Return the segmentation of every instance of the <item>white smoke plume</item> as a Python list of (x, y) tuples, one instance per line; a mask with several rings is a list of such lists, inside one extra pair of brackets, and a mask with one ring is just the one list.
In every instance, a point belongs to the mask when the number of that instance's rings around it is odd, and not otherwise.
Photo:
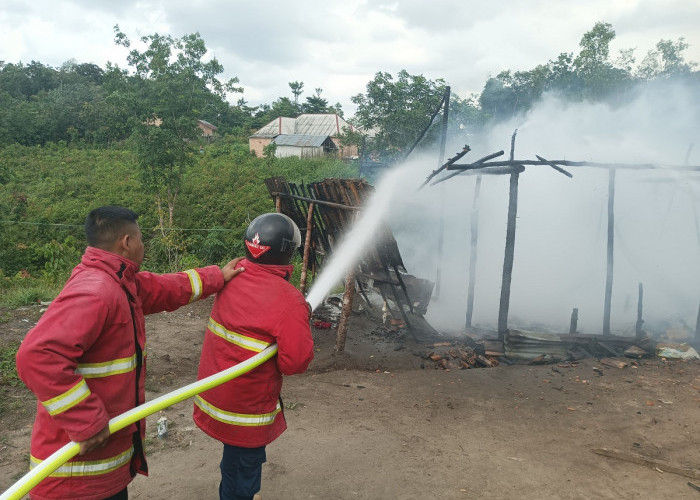
[[(608, 171), (602, 168), (568, 167), (574, 176), (572, 180), (548, 167), (530, 166), (520, 175), (515, 253), (510, 302), (509, 327), (568, 332), (572, 308), (579, 308), (578, 331), (586, 333), (602, 333), (606, 266)], [(614, 272), (611, 323), (614, 334), (631, 334), (635, 328), (639, 282), (644, 285), (644, 327), (656, 333), (679, 327), (694, 331), (700, 297), (700, 172), (661, 170), (621, 170), (616, 173)], [(512, 132), (517, 129), (514, 158), (536, 160), (536, 153), (546, 158), (578, 161), (700, 165), (700, 96), (681, 83), (663, 82), (630, 91), (625, 105), (566, 103), (554, 95), (547, 95), (530, 111), (496, 127), (483, 137), (456, 135), (449, 141), (445, 157), (450, 157), (467, 144), (474, 150), (459, 162), (465, 164), (502, 149), (507, 160)], [(470, 249), (470, 222), (475, 182), (475, 176), (459, 176), (416, 192), (416, 188), (437, 165), (437, 153), (429, 157), (416, 158), (403, 168), (389, 220), (409, 273), (434, 281), (438, 264), (438, 232), (440, 217), (444, 224), (441, 290), (429, 309), (427, 318), (436, 328), (458, 331), (464, 329)], [(508, 176), (483, 176), (479, 201), (479, 237), (473, 324), (495, 329), (497, 325), (508, 203)]]

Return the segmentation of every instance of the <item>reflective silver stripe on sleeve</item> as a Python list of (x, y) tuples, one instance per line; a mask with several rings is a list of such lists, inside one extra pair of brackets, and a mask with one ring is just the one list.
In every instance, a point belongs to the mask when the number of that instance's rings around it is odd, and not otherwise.
[(264, 414), (244, 414), (229, 412), (216, 407), (206, 401), (199, 395), (195, 397), (195, 404), (205, 413), (211, 417), (221, 422), (233, 425), (244, 426), (262, 426), (269, 425), (273, 423), (276, 415), (281, 411), (281, 407), (278, 401), (275, 411)]
[[(49, 476), (54, 477), (67, 477), (94, 476), (109, 473), (129, 463), (134, 453), (134, 446), (116, 456), (105, 459), (94, 461), (82, 461), (68, 462), (57, 469)], [(30, 455), (30, 469), (39, 464), (43, 461)]]
[(43, 401), (42, 404), (51, 416), (58, 414), (67, 410), (74, 406), (89, 396), (91, 393), (84, 379), (81, 379), (77, 384), (67, 391), (60, 395), (46, 401)]
[(190, 302), (197, 300), (201, 296), (203, 289), (202, 281), (200, 276), (195, 269), (191, 269), (184, 272), (188, 275), (191, 286), (191, 293)]
[(135, 354), (130, 357), (117, 359), (111, 361), (96, 363), (82, 363), (78, 364), (75, 373), (79, 374), (86, 378), (93, 378), (110, 376), (129, 372), (134, 370), (136, 366), (136, 356)]
[(228, 330), (223, 326), (215, 321), (210, 317), (208, 324), (209, 330), (216, 335), (242, 348), (256, 352), (261, 352), (270, 345), (270, 343), (250, 337)]

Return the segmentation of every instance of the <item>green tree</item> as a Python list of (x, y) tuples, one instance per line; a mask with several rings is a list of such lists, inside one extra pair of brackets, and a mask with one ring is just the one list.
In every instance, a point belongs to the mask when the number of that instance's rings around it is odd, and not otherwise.
[(310, 96), (306, 98), (306, 102), (301, 106), (301, 110), (303, 113), (318, 114), (324, 113), (335, 112), (329, 110), (328, 101), (321, 97), (322, 92), (322, 88), (316, 88), (314, 95)]
[(685, 76), (691, 73), (697, 65), (695, 62), (686, 62), (684, 52), (689, 46), (684, 40), (684, 38), (679, 38), (675, 43), (670, 40), (660, 40), (656, 45), (655, 50), (650, 50), (642, 61), (637, 71), (637, 75), (642, 79), (649, 80), (658, 77)]
[(294, 104), (298, 106), (298, 100), (299, 96), (303, 93), (304, 82), (295, 81), (293, 82), (289, 82), (288, 84), (291, 90), (294, 97)]
[[(401, 156), (404, 151), (411, 147), (429, 122), (431, 116), (439, 105), (444, 94), (445, 83), (442, 79), (430, 80), (421, 75), (411, 75), (405, 70), (401, 70), (395, 79), (391, 74), (379, 71), (366, 87), (366, 93), (353, 96), (351, 100), (357, 107), (355, 118), (361, 127), (367, 129), (374, 128), (378, 130), (372, 149), (388, 158)], [(434, 127), (433, 133), (429, 135), (427, 143), (436, 136)]]
[(553, 91), (570, 100), (577, 101), (585, 99), (596, 101), (615, 98), (635, 83), (631, 73), (634, 62), (633, 49), (621, 50), (618, 60), (613, 63), (610, 58), (610, 43), (616, 36), (611, 24), (600, 22), (582, 36), (580, 43), (581, 50), (575, 57), (573, 53), (562, 53), (555, 59), (526, 71), (503, 71), (497, 77), (489, 79), (479, 97), (478, 101), (485, 117), (498, 120), (506, 119), (531, 108), (534, 103), (539, 100), (544, 92)]
[(288, 98), (286, 97), (281, 97), (272, 103), (267, 113), (269, 119), (268, 121), (278, 117), (288, 117), (295, 118), (300, 114), (299, 107)]
[[(205, 43), (199, 33), (184, 35), (181, 39), (157, 34), (141, 37), (141, 42), (147, 46), (144, 50), (131, 49), (127, 60), (134, 73), (130, 78), (129, 100), (140, 103), (135, 110), (138, 118), (132, 136), (143, 187), (154, 199), (161, 235), (165, 236), (165, 228), (173, 228), (175, 208), (183, 177), (194, 162), (194, 142), (201, 134), (196, 124), (209, 103), (225, 99), (227, 93), (243, 91), (236, 86), (238, 79), (234, 78), (222, 83), (217, 77), (224, 71), (217, 59), (204, 60), (207, 51)], [(132, 42), (115, 26), (115, 43), (130, 48)]]
[(581, 80), (582, 98), (588, 98), (599, 99), (611, 94), (629, 82), (630, 75), (623, 70), (614, 66), (610, 59), (610, 50), (609, 45), (616, 35), (610, 23), (597, 22), (591, 30), (584, 34), (579, 44), (581, 50), (573, 62), (574, 69), (578, 78)]

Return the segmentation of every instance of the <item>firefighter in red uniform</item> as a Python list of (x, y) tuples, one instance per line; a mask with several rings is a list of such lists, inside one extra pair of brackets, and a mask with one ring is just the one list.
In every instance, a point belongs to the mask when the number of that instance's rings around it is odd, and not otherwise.
[(206, 434), (224, 443), (219, 492), (221, 500), (251, 500), (260, 489), (262, 466), (266, 459), (265, 446), (278, 437), (286, 428), (280, 395), (283, 376), (304, 372), (313, 358), (313, 342), (310, 329), (310, 309), (303, 296), (289, 281), (293, 270), (290, 259), (301, 241), (299, 230), (294, 222), (282, 213), (262, 214), (250, 223), (244, 237), (247, 259), (241, 262), (247, 271), (224, 287), (215, 300), (203, 343), (198, 378), (202, 379), (245, 360), (275, 342), (279, 348), (277, 356), (242, 376), (195, 396), (194, 421)]
[(38, 398), (37, 411), (31, 439), (31, 466), (38, 464), (71, 440), (80, 444), (80, 455), (60, 467), (30, 492), (31, 499), (72, 499), (95, 500), (128, 498), (127, 487), (137, 472), (148, 475), (142, 442), (145, 436), (145, 419), (109, 436), (108, 420), (145, 402), (145, 314), (171, 310), (219, 291), (227, 281), (240, 272), (235, 268), (239, 258), (221, 268), (214, 266), (173, 274), (160, 275), (138, 271), (145, 253), (136, 213), (123, 207), (107, 206), (90, 211), (85, 224), (88, 247), (63, 289), (34, 328), (30, 330), (17, 353), (17, 368), (20, 377)]

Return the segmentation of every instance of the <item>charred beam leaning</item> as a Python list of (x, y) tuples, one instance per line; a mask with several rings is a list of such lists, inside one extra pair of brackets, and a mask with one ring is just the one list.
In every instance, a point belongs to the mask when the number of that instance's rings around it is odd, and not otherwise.
[(564, 169), (560, 167), (553, 162), (550, 162), (542, 157), (538, 155), (535, 155), (539, 160), (547, 164), (553, 168), (555, 170), (565, 175), (570, 178), (573, 178), (573, 175)]
[(392, 266), (395, 272), (398, 281), (406, 299), (410, 312), (412, 313), (414, 312), (412, 303), (410, 298), (405, 284), (399, 272), (398, 268), (395, 264)]
[(418, 189), (422, 189), (426, 185), (438, 174), (460, 159), (467, 154), (471, 150), (469, 145), (465, 145), (462, 151), (458, 153), (450, 159), (440, 167), (432, 172), (421, 185)]
[[(437, 261), (435, 287), (435, 298), (439, 297), (441, 284), (444, 235), (444, 196), (440, 196), (440, 212), (438, 232)], [(447, 131), (449, 110), (450, 92), (450, 87), (446, 86), (443, 101), (443, 110), (442, 121), (441, 138), (439, 154), (438, 165), (442, 164), (444, 159)], [(409, 304), (412, 313), (412, 307), (409, 300)]]
[(404, 154), (403, 160), (406, 160), (418, 144), (422, 139), (431, 126), (434, 119), (435, 118), (445, 102), (445, 98), (449, 91), (449, 87), (447, 87), (446, 92), (443, 96), (440, 102), (431, 116), (427, 125), (414, 143), (405, 155)]
[[(482, 169), (487, 167), (491, 165), (485, 164), (488, 160), (504, 155), (504, 151), (503, 150), (493, 153), (482, 158), (473, 163), (473, 169)], [(452, 172), (451, 174), (432, 182), (431, 186), (441, 182), (443, 182), (458, 175), (469, 175), (464, 170), (459, 172)], [(448, 162), (445, 168), (448, 170), (455, 170), (449, 167), (455, 163)], [(507, 165), (509, 166), (513, 166), (517, 164), (513, 163), (513, 165)]]
[(661, 170), (700, 171), (700, 166), (652, 164), (632, 164), (610, 163), (601, 163), (581, 161), (557, 160), (550, 160), (546, 162), (538, 160), (505, 160), (485, 163), (459, 164), (455, 163), (445, 168), (448, 170), (468, 170), (493, 166), (532, 165), (550, 166), (554, 164), (573, 167), (590, 167), (616, 170), (617, 169), (627, 169), (642, 170), (646, 169)]

